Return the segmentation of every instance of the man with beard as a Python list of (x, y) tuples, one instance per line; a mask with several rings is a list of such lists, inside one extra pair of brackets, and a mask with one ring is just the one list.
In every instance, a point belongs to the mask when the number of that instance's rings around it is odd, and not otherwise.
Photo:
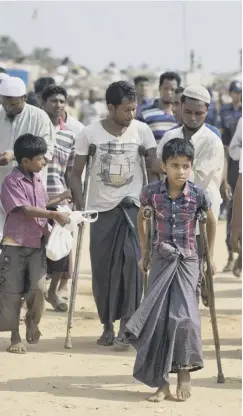
[[(173, 114), (178, 124), (171, 129), (172, 130), (176, 129), (181, 126), (183, 125), (181, 113), (182, 112), (181, 109), (182, 108), (181, 103), (181, 98), (183, 94), (184, 90), (184, 88), (182, 87), (178, 87), (175, 91), (175, 92), (172, 99), (172, 108)], [(221, 137), (219, 130), (213, 125), (206, 123), (204, 124), (218, 136)]]
[(174, 72), (167, 72), (160, 75), (159, 88), (160, 98), (155, 100), (152, 106), (150, 106), (142, 110), (138, 119), (148, 124), (152, 131), (154, 135), (155, 139), (158, 144), (166, 132), (170, 129), (177, 124), (172, 111), (172, 100), (175, 90), (180, 86), (181, 80), (180, 76)]
[[(164, 145), (173, 138), (181, 138), (192, 141), (195, 151), (195, 155), (192, 174), (190, 180), (207, 191), (212, 204), (212, 210), (215, 216), (216, 220), (218, 219), (221, 201), (220, 188), (223, 176), (224, 160), (224, 152), (223, 145), (218, 136), (205, 125), (205, 120), (207, 115), (207, 111), (210, 103), (210, 95), (205, 87), (198, 85), (190, 85), (184, 89), (181, 99), (181, 114), (183, 125), (176, 129), (167, 132), (159, 144), (157, 150), (157, 161), (153, 165), (153, 172), (158, 174), (161, 167), (162, 154)], [(201, 275), (200, 278), (197, 295), (199, 299), (201, 280)], [(200, 247), (200, 240), (198, 235), (199, 254), (201, 258)]]
[[(90, 246), (93, 292), (100, 320), (104, 327), (103, 333), (97, 342), (99, 345), (108, 346), (113, 344), (115, 339), (116, 348), (123, 349), (130, 348), (124, 332), (126, 324), (139, 305), (142, 294), (142, 276), (138, 264), (140, 257), (140, 248), (137, 229), (137, 216), (140, 204), (139, 200), (143, 185), (143, 173), (138, 148), (142, 144), (146, 151), (146, 156), (153, 160), (156, 156), (156, 143), (150, 128), (145, 123), (135, 120), (137, 101), (135, 88), (124, 80), (110, 84), (106, 92), (106, 98), (109, 114), (107, 118), (96, 122), (84, 128), (76, 143), (76, 154), (71, 183), (74, 199), (77, 209), (83, 207), (81, 176), (87, 160), (90, 144), (96, 144), (96, 150), (91, 175), (90, 193), (88, 199), (88, 209), (98, 211), (99, 215), (97, 221), (91, 224), (90, 231)], [(113, 324), (116, 320), (120, 320), (120, 329), (116, 340)]]

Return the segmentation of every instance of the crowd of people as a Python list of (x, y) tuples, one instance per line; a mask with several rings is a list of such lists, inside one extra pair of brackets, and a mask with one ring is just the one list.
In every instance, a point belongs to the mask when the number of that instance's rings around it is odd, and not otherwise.
[[(207, 215), (207, 233), (212, 271), (216, 273), (213, 257), (217, 221), (223, 209), (227, 209), (227, 244), (229, 255), (224, 272), (232, 271), (240, 277), (241, 269), (241, 166), (242, 131), (241, 83), (235, 80), (228, 86), (232, 102), (217, 111), (208, 89), (201, 85), (182, 86), (180, 76), (174, 72), (163, 73), (158, 82), (159, 98), (150, 97), (149, 79), (143, 76), (135, 78), (133, 85), (125, 81), (115, 81), (108, 86), (104, 102), (97, 99), (95, 87), (89, 92), (89, 99), (81, 104), (77, 112), (64, 87), (56, 84), (52, 77), (43, 77), (35, 81), (30, 103), (24, 82), (20, 78), (9, 77), (3, 69), (0, 74), (0, 171), (1, 199), (0, 214), (1, 236), (0, 275), (0, 331), (11, 331), (10, 353), (22, 354), (27, 352), (19, 332), (21, 307), (25, 304), (26, 341), (31, 344), (38, 344), (41, 335), (39, 327), (46, 300), (56, 311), (63, 312), (68, 310), (68, 282), (72, 273), (72, 254), (55, 262), (45, 257), (45, 246), (54, 223), (64, 226), (70, 222), (69, 214), (58, 210), (60, 204), (79, 210), (83, 208), (83, 175), (89, 155), (90, 145), (94, 144), (96, 149), (91, 170), (88, 209), (98, 211), (98, 219), (90, 225), (90, 251), (93, 293), (103, 331), (97, 342), (102, 348), (114, 345), (115, 350), (127, 351), (132, 345), (137, 352), (133, 376), (147, 385), (159, 389), (149, 400), (157, 402), (170, 395), (169, 373), (178, 373), (177, 398), (184, 401), (191, 396), (190, 372), (203, 368), (199, 305), (204, 255), (200, 241), (197, 220), (201, 211)], [(151, 268), (147, 291), (143, 299), (143, 277), (148, 249), (145, 213), (148, 206), (152, 209), (155, 228), (149, 232), (153, 242)], [(149, 184), (144, 187), (144, 173), (139, 150), (143, 146)], [(114, 322), (120, 320), (119, 332), (115, 333)], [(44, 291), (47, 277), (50, 281), (49, 291)], [(233, 252), (239, 253), (234, 261)]]

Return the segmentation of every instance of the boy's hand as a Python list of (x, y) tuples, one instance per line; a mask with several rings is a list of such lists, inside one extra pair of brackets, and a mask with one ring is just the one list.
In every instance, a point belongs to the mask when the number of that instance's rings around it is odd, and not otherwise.
[(53, 217), (54, 219), (59, 225), (64, 226), (69, 223), (70, 223), (70, 214), (68, 213), (55, 211), (54, 213), (53, 211)]

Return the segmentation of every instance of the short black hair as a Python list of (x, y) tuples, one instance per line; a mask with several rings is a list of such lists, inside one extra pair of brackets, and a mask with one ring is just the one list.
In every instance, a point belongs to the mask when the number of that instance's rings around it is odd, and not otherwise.
[(194, 147), (190, 141), (186, 139), (178, 138), (174, 138), (169, 141), (164, 145), (162, 155), (162, 160), (165, 164), (169, 158), (174, 158), (180, 156), (186, 156), (193, 164), (194, 156)]
[(173, 92), (176, 94), (183, 94), (185, 88), (180, 86), (181, 87), (175, 88), (177, 89)]
[(7, 71), (2, 67), (0, 67), (0, 73), (3, 73), (7, 74)]
[(148, 77), (141, 75), (142, 76), (138, 76), (134, 78), (134, 82), (135, 86), (142, 82), (149, 82), (149, 81)]
[(19, 136), (14, 145), (14, 154), (16, 161), (20, 164), (22, 159), (25, 158), (32, 159), (36, 156), (41, 155), (43, 155), (47, 153), (47, 145), (45, 139), (28, 133), (25, 134), (20, 136)]
[[(194, 98), (188, 97), (182, 94), (181, 99), (181, 104), (184, 104), (186, 100), (186, 98), (190, 98), (188, 99), (196, 101), (201, 101), (203, 100), (199, 100)], [(206, 107), (206, 108), (210, 108), (209, 107), (210, 104), (204, 102), (204, 103)]]
[(51, 84), (51, 85), (45, 87), (42, 93), (42, 97), (43, 101), (47, 101), (48, 98), (54, 95), (60, 94), (64, 96), (66, 101), (67, 97), (67, 92), (65, 88), (61, 86), (55, 84)]
[(34, 86), (34, 90), (36, 94), (38, 94), (42, 93), (45, 87), (51, 85), (51, 84), (55, 84), (55, 82), (54, 78), (50, 77), (42, 77), (35, 81)]
[(171, 72), (170, 71), (163, 73), (160, 77), (159, 82), (159, 86), (163, 86), (162, 85), (166, 79), (167, 80), (171, 81), (176, 80), (177, 82), (177, 86), (179, 87), (181, 83), (181, 78), (178, 73), (174, 72)]
[(107, 105), (110, 104), (117, 106), (121, 104), (123, 99), (126, 98), (130, 101), (135, 101), (137, 100), (137, 96), (136, 91), (134, 86), (129, 83), (125, 81), (120, 81), (110, 84), (106, 91), (106, 101)]

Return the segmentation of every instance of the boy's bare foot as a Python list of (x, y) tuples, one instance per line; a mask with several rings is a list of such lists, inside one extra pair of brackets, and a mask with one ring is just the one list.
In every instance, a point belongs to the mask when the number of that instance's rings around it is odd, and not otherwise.
[(41, 333), (38, 326), (34, 321), (27, 317), (26, 317), (25, 321), (26, 329), (26, 341), (30, 344), (37, 344), (39, 341), (41, 334)]
[(191, 397), (191, 385), (190, 372), (187, 370), (180, 370), (178, 373), (177, 377), (178, 381), (177, 386), (177, 396), (178, 400), (180, 400), (184, 401)]
[(24, 354), (27, 352), (25, 347), (22, 342), (19, 332), (20, 331), (12, 331), (11, 336), (11, 345), (7, 348), (7, 352), (17, 354)]
[(158, 403), (164, 400), (171, 395), (169, 384), (167, 384), (163, 387), (158, 389), (155, 394), (154, 394), (147, 398), (148, 401)]

